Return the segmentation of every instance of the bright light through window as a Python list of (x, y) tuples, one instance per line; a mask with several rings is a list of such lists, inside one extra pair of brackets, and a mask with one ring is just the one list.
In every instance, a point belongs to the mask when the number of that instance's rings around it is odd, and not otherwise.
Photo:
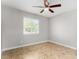
[(24, 34), (38, 34), (39, 32), (39, 20), (35, 19), (28, 18), (24, 17), (23, 26), (24, 27), (23, 30)]

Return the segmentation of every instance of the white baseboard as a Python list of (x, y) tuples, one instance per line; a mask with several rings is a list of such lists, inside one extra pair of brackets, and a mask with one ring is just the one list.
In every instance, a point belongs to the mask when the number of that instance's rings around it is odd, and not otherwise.
[(2, 52), (7, 51), (12, 49), (21, 48), (22, 47), (34, 45), (42, 43), (49, 42), (53, 43), (66, 47), (73, 49), (75, 49), (76, 51), (77, 48), (69, 46), (70, 45), (67, 45), (57, 42), (49, 40), (45, 40), (45, 41), (36, 42), (27, 44), (21, 45), (14, 47), (3, 49), (2, 48)]
[(2, 48), (2, 52), (7, 51), (12, 49), (21, 48), (22, 47), (34, 45), (47, 42), (49, 41), (47, 40), (43, 41), (37, 42), (27, 44), (21, 45), (14, 47), (3, 49)]
[(76, 48), (71, 46), (61, 43), (49, 40), (49, 42), (53, 43), (66, 47), (76, 50), (78, 49)]

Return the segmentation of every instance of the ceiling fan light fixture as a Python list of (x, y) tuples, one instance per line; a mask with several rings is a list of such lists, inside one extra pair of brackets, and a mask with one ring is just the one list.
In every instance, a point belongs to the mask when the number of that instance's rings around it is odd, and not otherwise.
[(49, 9), (47, 8), (43, 9), (46, 11)]
[[(40, 12), (40, 13), (44, 13), (42, 12), (47, 11), (45, 12), (50, 11), (51, 13), (55, 13), (54, 12), (51, 8), (61, 7), (61, 4), (56, 4), (50, 5), (48, 1), (49, 0), (44, 0), (44, 6), (38, 6), (36, 7), (43, 8)], [(50, 1), (51, 1), (52, 0), (50, 0)]]

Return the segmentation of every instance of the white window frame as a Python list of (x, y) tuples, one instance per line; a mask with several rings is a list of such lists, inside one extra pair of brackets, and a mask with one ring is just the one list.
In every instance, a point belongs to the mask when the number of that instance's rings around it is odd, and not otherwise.
[(39, 28), (38, 29), (38, 32), (25, 32), (24, 28), (24, 24), (25, 18), (28, 19), (33, 20), (38, 22), (38, 27), (39, 27), (39, 21), (40, 20), (28, 17), (24, 17), (23, 20), (23, 34), (28, 34), (26, 35), (33, 34), (39, 34)]

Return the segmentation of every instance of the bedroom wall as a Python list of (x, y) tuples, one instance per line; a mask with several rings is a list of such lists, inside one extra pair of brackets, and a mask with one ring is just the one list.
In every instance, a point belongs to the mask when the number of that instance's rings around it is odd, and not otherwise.
[(49, 33), (50, 31), (49, 35), (50, 33), (49, 37), (50, 41), (60, 43), (67, 46), (75, 48), (77, 48), (77, 44), (76, 46), (77, 42), (77, 11), (75, 10), (71, 11), (55, 16), (53, 17), (49, 20)]
[[(68, 45), (72, 47), (75, 47), (76, 49), (77, 44), (76, 46), (77, 40), (77, 36), (76, 38), (77, 34), (77, 25), (76, 25), (77, 23), (76, 16), (77, 18), (76, 14), (76, 10), (71, 11), (55, 16), (50, 19), (46, 18), (36, 15), (26, 12), (21, 11), (16, 9), (5, 6), (2, 6), (2, 12), (1, 10), (2, 14), (1, 12), (2, 16), (1, 15), (2, 19), (1, 21), (2, 21), (1, 27), (2, 25), (1, 31), (2, 29), (1, 33), (2, 31), (1, 35), (2, 33), (2, 50), (6, 50), (5, 49), (19, 46), (24, 45), (31, 43), (39, 42), (44, 41), (48, 41), (46, 40), (50, 39), (50, 41), (58, 42), (63, 44)], [(39, 29), (40, 33), (37, 35), (24, 35), (23, 32), (23, 18), (24, 16), (29, 17), (36, 19), (38, 19), (40, 23), (39, 22), (40, 26), (40, 31)]]
[[(2, 50), (4, 50), (8, 48), (16, 47), (22, 45), (24, 45), (30, 43), (39, 42), (48, 40), (48, 20), (46, 18), (36, 15), (25, 12), (20, 11), (16, 9), (5, 6), (2, 6), (2, 12), (1, 10), (2, 14), (1, 12), (2, 16), (2, 22), (1, 27), (2, 25), (2, 32), (1, 30), (2, 34), (1, 32), (2, 36)], [(39, 31), (40, 33), (39, 34), (29, 35), (24, 35), (23, 32), (23, 19), (24, 15), (26, 17), (35, 18), (33, 19), (38, 19), (39, 21), (39, 29), (40, 27)]]

